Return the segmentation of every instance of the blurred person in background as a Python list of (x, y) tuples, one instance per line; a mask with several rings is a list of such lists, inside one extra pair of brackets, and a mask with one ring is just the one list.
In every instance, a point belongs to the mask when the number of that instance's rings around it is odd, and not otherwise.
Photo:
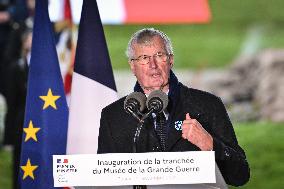
[(18, 188), (17, 184), (17, 180), (19, 171), (20, 155), (21, 151), (21, 144), (23, 128), (22, 128), (24, 120), (25, 105), (27, 88), (28, 68), (30, 58), (32, 39), (32, 31), (30, 28), (26, 28), (21, 36), (21, 53), (20, 57), (16, 60), (11, 62), (7, 69), (6, 68), (7, 74), (6, 81), (10, 82), (9, 83), (6, 90), (7, 112), (5, 119), (5, 124), (4, 145), (12, 145), (13, 152), (12, 156), (13, 160), (13, 188), (16, 189)]
[(13, 175), (12, 180), (13, 188), (15, 189), (19, 188), (17, 185), (19, 166), (21, 146), (22, 128), (24, 117), (25, 102), (26, 94), (27, 66), (29, 59), (31, 46), (32, 28), (33, 24), (34, 0), (0, 0), (0, 43), (1, 47), (0, 56), (0, 92), (5, 98), (7, 111), (4, 120), (4, 137), (3, 144), (7, 150), (7, 148), (12, 150), (12, 163), (13, 169), (12, 173)]
[[(10, 63), (10, 59), (6, 60), (4, 55), (7, 47), (7, 45), (10, 41), (11, 36), (14, 35), (15, 31), (17, 32), (20, 27), (24, 22), (28, 16), (28, 12), (26, 4), (26, 0), (0, 0), (0, 49), (1, 47), (0, 56), (0, 93), (4, 95), (5, 98), (6, 96), (5, 89), (8, 84), (9, 83), (5, 82), (6, 72), (7, 65)], [(10, 57), (15, 57), (16, 59), (19, 57), (19, 53), (17, 53), (17, 49), (19, 49), (17, 46), (14, 53), (10, 55), (12, 56)]]

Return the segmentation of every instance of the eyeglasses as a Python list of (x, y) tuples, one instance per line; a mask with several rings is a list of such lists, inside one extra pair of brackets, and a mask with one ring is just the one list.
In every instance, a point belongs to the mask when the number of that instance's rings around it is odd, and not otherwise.
[(131, 61), (134, 61), (141, 65), (145, 65), (149, 63), (150, 62), (150, 58), (153, 57), (153, 60), (154, 58), (156, 62), (160, 63), (166, 61), (168, 57), (171, 54), (168, 54), (163, 52), (159, 52), (151, 56), (146, 55), (142, 55), (135, 59), (131, 59)]

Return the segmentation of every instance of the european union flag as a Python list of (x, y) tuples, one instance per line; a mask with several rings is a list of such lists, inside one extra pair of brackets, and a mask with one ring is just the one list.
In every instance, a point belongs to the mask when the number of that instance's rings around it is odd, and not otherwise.
[(66, 150), (68, 115), (68, 109), (63, 88), (63, 83), (60, 71), (58, 59), (55, 46), (54, 38), (48, 13), (48, 0), (37, 0), (36, 5), (34, 23), (33, 37), (31, 59), (29, 71), (28, 86), (25, 119), (23, 131), (22, 149), (21, 156), (19, 180), (20, 188), (25, 189), (48, 189), (53, 188), (52, 161), (52, 155), (57, 154), (65, 154)]

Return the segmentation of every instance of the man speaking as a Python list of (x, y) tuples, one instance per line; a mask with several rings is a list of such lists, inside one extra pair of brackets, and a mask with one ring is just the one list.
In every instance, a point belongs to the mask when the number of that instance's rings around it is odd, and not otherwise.
[(180, 83), (172, 70), (174, 62), (174, 56), (171, 42), (167, 35), (160, 31), (152, 28), (147, 28), (138, 31), (132, 36), (128, 44), (126, 53), (130, 67), (137, 80), (133, 93), (127, 97), (122, 98), (106, 107), (102, 110), (98, 144), (98, 153), (121, 153), (144, 152), (156, 152), (207, 151), (214, 150), (216, 162), (227, 184), (235, 186), (239, 186), (244, 184), (249, 180), (250, 174), (248, 163), (244, 152), (238, 144), (232, 125), (222, 101), (217, 97), (210, 93), (187, 87)]

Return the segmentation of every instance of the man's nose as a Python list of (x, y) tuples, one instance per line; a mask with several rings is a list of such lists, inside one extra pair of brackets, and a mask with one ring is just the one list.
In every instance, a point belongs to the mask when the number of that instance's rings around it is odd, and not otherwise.
[(154, 56), (149, 56), (149, 64), (150, 68), (154, 68), (158, 67), (157, 62)]

